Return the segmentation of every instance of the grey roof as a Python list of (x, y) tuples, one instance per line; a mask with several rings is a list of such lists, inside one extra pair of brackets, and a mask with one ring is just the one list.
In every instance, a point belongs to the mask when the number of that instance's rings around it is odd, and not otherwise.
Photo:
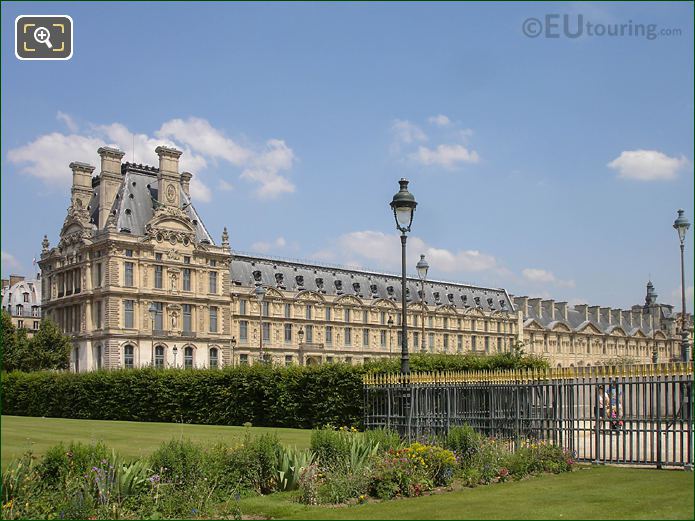
[[(293, 291), (306, 290), (328, 295), (353, 295), (365, 300), (388, 299), (400, 304), (401, 296), (401, 278), (397, 275), (317, 264), (312, 262), (295, 261), (234, 252), (230, 268), (232, 284), (239, 286), (251, 287), (259, 283), (265, 286)], [(425, 281), (425, 302), (429, 305), (451, 305), (459, 309), (465, 309), (479, 307), (485, 311), (514, 311), (513, 305), (505, 290), (481, 287), (452, 282), (434, 281)], [(416, 278), (407, 276), (406, 293), (407, 302), (415, 303), (420, 301), (421, 282)]]
[[(140, 236), (145, 235), (145, 226), (153, 216), (158, 195), (157, 182), (158, 169), (154, 167), (124, 163), (122, 167), (123, 180), (117, 194), (111, 211), (116, 217), (116, 226), (118, 231)], [(196, 241), (206, 241), (211, 244), (215, 244), (190, 199), (180, 186), (180, 196), (181, 206), (192, 221), (195, 227)], [(104, 227), (98, 221), (99, 199), (98, 182), (93, 183), (94, 191), (90, 205), (91, 216), (94, 223), (99, 227)]]
[[(14, 310), (16, 305), (21, 305), (26, 308), (30, 308), (33, 306), (41, 306), (41, 285), (39, 280), (33, 279), (31, 280), (23, 280), (16, 283), (3, 291), (1, 304), (3, 309), (9, 309), (10, 305)], [(29, 293), (28, 302), (24, 302), (24, 294)]]

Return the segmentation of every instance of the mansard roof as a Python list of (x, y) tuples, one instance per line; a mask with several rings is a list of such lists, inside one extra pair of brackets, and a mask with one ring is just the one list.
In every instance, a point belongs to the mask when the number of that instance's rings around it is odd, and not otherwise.
[[(145, 225), (152, 219), (158, 196), (157, 179), (159, 168), (129, 163), (123, 163), (121, 170), (123, 178), (111, 211), (116, 218), (116, 227), (117, 231), (131, 234), (135, 236), (143, 236), (145, 232)], [(179, 185), (181, 206), (195, 226), (196, 241), (215, 244), (189, 197)], [(96, 177), (93, 181), (94, 190), (89, 206), (91, 221), (98, 227), (102, 227), (102, 223), (98, 223), (99, 207), (99, 192), (96, 188), (100, 181)]]
[[(230, 270), (232, 285), (249, 287), (259, 283), (265, 286), (292, 291), (307, 290), (326, 295), (354, 295), (366, 302), (378, 299), (385, 299), (397, 302), (401, 301), (401, 277), (397, 275), (344, 267), (324, 265), (308, 262), (281, 259), (237, 252), (233, 252)], [(485, 311), (515, 311), (506, 290), (442, 281), (426, 281), (424, 295), (426, 304), (436, 306), (450, 305), (462, 310), (478, 307)], [(406, 301), (413, 304), (420, 302), (421, 283), (416, 277), (407, 277), (406, 288)]]

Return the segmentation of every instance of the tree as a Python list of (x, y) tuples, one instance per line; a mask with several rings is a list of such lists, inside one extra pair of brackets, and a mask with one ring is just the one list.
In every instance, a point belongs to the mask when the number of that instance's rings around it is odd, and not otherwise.
[(10, 314), (6, 311), (2, 309), (2, 328), (0, 331), (0, 347), (2, 350), (2, 366), (3, 370), (10, 371), (18, 368), (18, 364), (25, 353), (18, 352), (18, 333), (11, 320)]
[(48, 319), (44, 319), (41, 323), (40, 328), (29, 342), (29, 348), (30, 352), (27, 358), (27, 367), (23, 370), (62, 369), (69, 369), (70, 355), (72, 344), (70, 337), (63, 334), (52, 320)]

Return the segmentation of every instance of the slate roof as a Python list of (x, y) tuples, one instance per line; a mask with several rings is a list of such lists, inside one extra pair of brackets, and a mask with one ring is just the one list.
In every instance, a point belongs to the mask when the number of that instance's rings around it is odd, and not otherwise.
[[(327, 295), (354, 295), (366, 301), (383, 298), (391, 300), (400, 306), (401, 296), (401, 278), (397, 275), (297, 261), (234, 252), (230, 268), (232, 284), (237, 286), (252, 287), (259, 283), (265, 286), (292, 291), (308, 290)], [(428, 305), (451, 305), (458, 309), (468, 309), (478, 307), (485, 311), (515, 311), (509, 296), (504, 289), (494, 289), (451, 282), (435, 281), (425, 281), (425, 300)], [(417, 278), (407, 277), (406, 294), (407, 302), (419, 303), (421, 283)]]

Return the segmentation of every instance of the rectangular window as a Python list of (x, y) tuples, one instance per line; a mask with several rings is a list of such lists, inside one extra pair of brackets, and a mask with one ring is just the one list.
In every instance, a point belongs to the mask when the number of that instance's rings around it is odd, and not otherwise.
[(413, 325), (414, 327), (418, 327), (418, 322), (419, 318), (418, 315), (414, 315), (413, 318)]
[(502, 330), (502, 323), (498, 321), (497, 324), (497, 331), (499, 334)]
[(363, 346), (365, 347), (369, 347), (369, 330), (365, 328), (364, 330), (363, 328)]
[(444, 334), (443, 341), (443, 347), (445, 352), (448, 351), (449, 345), (449, 336), (448, 334)]
[(449, 325), (449, 322), (448, 317), (443, 317), (443, 327), (444, 329), (448, 329)]
[(265, 301), (264, 300), (261, 304), (262, 310), (262, 315), (266, 317), (269, 316), (269, 302)]
[(352, 365), (352, 357), (348, 356), (349, 357), (345, 357), (345, 363), (348, 365)]
[(216, 267), (216, 260), (214, 259), (210, 259), (209, 261), (209, 265), (212, 267)]
[(95, 283), (95, 287), (101, 287), (102, 285), (102, 263), (97, 263), (96, 266)]
[(163, 266), (159, 265), (155, 265), (155, 274), (154, 287), (157, 289), (162, 289), (163, 285)]
[(218, 325), (217, 322), (217, 316), (218, 308), (215, 306), (211, 306), (209, 312), (210, 327), (209, 328), (210, 332), (217, 332)]
[(133, 257), (133, 250), (131, 249), (126, 249), (125, 252), (125, 256), (128, 257)]
[(268, 322), (263, 322), (262, 325), (262, 329), (263, 341), (265, 342), (269, 342), (270, 340), (270, 323)]
[(381, 348), (386, 348), (387, 346), (387, 335), (386, 331), (382, 330), (381, 332), (380, 330), (380, 342)]
[(344, 311), (344, 321), (346, 322), (350, 322), (351, 316), (351, 310), (347, 308)]
[(363, 323), (367, 324), (369, 320), (369, 314), (367, 310), (363, 311)]
[(332, 364), (334, 362), (334, 358), (332, 356), (328, 356), (326, 357), (326, 361), (328, 364)]
[(497, 337), (497, 351), (500, 352), (502, 351), (502, 339), (501, 337)]
[(248, 321), (239, 321), (239, 332), (240, 342), (247, 342), (248, 340)]
[(397, 346), (399, 349), (402, 345), (402, 331), (398, 331), (397, 334)]
[(305, 312), (305, 317), (307, 320), (311, 320), (312, 318), (312, 306), (310, 305), (306, 305)]
[(462, 352), (463, 350), (463, 335), (458, 335), (457, 338), (457, 350), (458, 352)]
[(428, 339), (429, 349), (432, 353), (434, 351), (435, 343), (434, 333), (429, 333)]
[(155, 260), (158, 261), (162, 261), (163, 258), (162, 253), (155, 253)]
[(34, 330), (38, 330), (39, 328), (39, 323), (38, 321), (34, 321), (33, 324), (33, 328)]
[(330, 307), (326, 307), (325, 310), (325, 320), (327, 321), (331, 321), (332, 319), (332, 310)]
[(344, 330), (345, 346), (351, 346), (352, 344), (352, 330), (350, 327), (346, 327)]
[(240, 366), (241, 365), (248, 365), (248, 354), (240, 354), (239, 359)]
[(217, 272), (209, 272), (209, 293), (213, 294), (217, 294)]
[(134, 328), (134, 300), (124, 300), (124, 326), (126, 329), (130, 329)]
[(134, 262), (125, 262), (124, 285), (127, 287), (134, 287), (134, 279), (133, 275), (134, 269)]
[(246, 315), (247, 313), (247, 301), (243, 299), (242, 298), (239, 302), (239, 314), (242, 315)]
[(186, 264), (190, 264), (191, 262), (191, 257), (189, 256), (184, 256), (183, 259), (183, 263)]
[(285, 318), (291, 318), (291, 304), (285, 304), (284, 307), (284, 314)]
[(380, 311), (380, 323), (381, 325), (385, 325), (386, 323), (386, 313), (382, 311), (381, 313)]
[(400, 326), (402, 322), (402, 315), (399, 313), (397, 313), (397, 325)]
[(132, 345), (126, 345), (124, 348), (124, 367), (131, 370), (134, 366), (134, 349)]
[(306, 328), (306, 342), (308, 343), (312, 343), (313, 341), (313, 326), (311, 325), (307, 325)]
[(18, 326), (16, 326), (20, 329), (24, 328), (24, 321), (22, 320), (18, 320), (17, 323)]
[(457, 320), (457, 326), (460, 331), (462, 328), (462, 321), (459, 317)]
[(487, 337), (484, 337), (485, 348), (485, 352), (488, 353), (489, 353), (489, 337), (485, 336)]
[(189, 268), (184, 268), (183, 271), (183, 277), (182, 281), (183, 285), (183, 291), (191, 291), (191, 269)]
[(474, 334), (471, 338), (471, 347), (472, 351), (476, 351), (476, 337)]
[(187, 346), (184, 350), (184, 368), (187, 369), (192, 369), (193, 367), (193, 348)]
[(474, 319), (472, 320), (471, 321), (471, 330), (475, 331), (476, 329), (477, 331), (476, 324), (476, 320)]
[(189, 304), (182, 304), (183, 322), (182, 327), (184, 332), (189, 334), (192, 330), (192, 306)]
[(219, 367), (219, 353), (217, 348), (211, 348), (209, 352), (209, 366), (211, 369), (215, 369)]
[(288, 344), (292, 342), (292, 324), (285, 324), (284, 327), (284, 342)]
[(152, 302), (155, 308), (154, 319), (154, 329), (161, 331), (163, 328), (163, 303), (159, 302)]
[(326, 326), (325, 331), (325, 341), (326, 345), (332, 345), (333, 341), (332, 334), (332, 326)]
[(292, 365), (293, 363), (293, 356), (291, 355), (285, 355), (285, 366), (288, 367)]
[(102, 305), (101, 301), (97, 301), (95, 305), (95, 309), (94, 314), (95, 314), (94, 319), (96, 329), (101, 329), (102, 325)]

